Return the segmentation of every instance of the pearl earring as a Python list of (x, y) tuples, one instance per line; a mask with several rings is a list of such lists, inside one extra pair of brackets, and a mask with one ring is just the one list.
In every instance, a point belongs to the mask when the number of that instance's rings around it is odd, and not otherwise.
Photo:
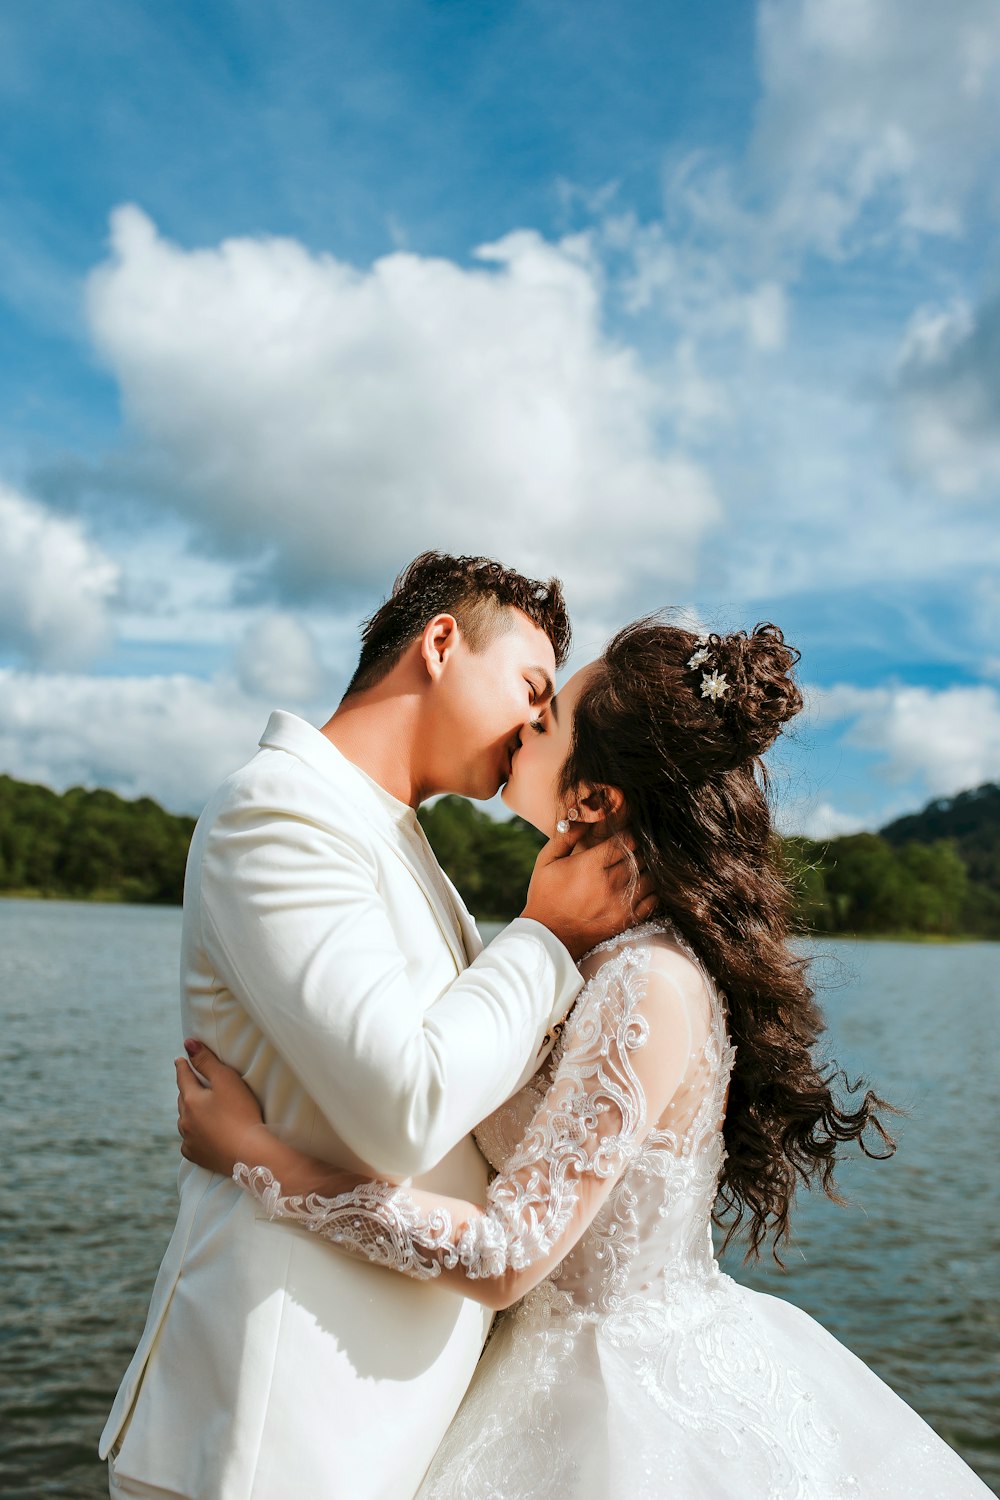
[(569, 831), (571, 824), (579, 819), (579, 809), (574, 806), (569, 808), (566, 817), (559, 820), (556, 825), (557, 832), (564, 834)]

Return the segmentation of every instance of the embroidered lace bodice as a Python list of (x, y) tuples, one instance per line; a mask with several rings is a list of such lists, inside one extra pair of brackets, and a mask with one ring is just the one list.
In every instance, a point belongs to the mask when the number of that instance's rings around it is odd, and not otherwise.
[(630, 1293), (669, 1295), (678, 1278), (715, 1274), (710, 1219), (724, 1154), (721, 1126), (734, 1050), (728, 1041), (724, 1001), (690, 950), (665, 923), (649, 923), (593, 950), (581, 964), (586, 983), (550, 1058), (529, 1084), (481, 1124), (476, 1134), (481, 1149), (496, 1171), (485, 1206), (460, 1216), (444, 1205), (421, 1203), (405, 1188), (369, 1182), (336, 1198), (286, 1198), (266, 1169), (237, 1166), (235, 1178), (256, 1193), (269, 1213), (295, 1219), (335, 1243), (418, 1278), (430, 1278), (456, 1268), (469, 1279), (506, 1277), (519, 1295), (546, 1277), (580, 1308), (609, 1313)]
[(725, 1152), (721, 1128), (734, 1049), (728, 1041), (724, 1001), (677, 934), (651, 924), (622, 940), (602, 945), (583, 962), (588, 984), (555, 1053), (526, 1087), (480, 1125), (475, 1134), (481, 1151), (502, 1177), (516, 1167), (522, 1139), (543, 1103), (552, 1076), (580, 1066), (579, 1085), (592, 1107), (601, 1108), (584, 1044), (601, 1014), (602, 1042), (610, 1058), (630, 1060), (628, 1081), (623, 1086), (632, 1109), (629, 1124), (615, 1148), (616, 1180), (585, 1231), (549, 1275), (553, 1286), (568, 1294), (578, 1308), (606, 1314), (618, 1309), (629, 1294), (668, 1296), (679, 1277), (709, 1275), (715, 1270), (710, 1220)]
[(550, 1058), (528, 1085), (480, 1124), (476, 1139), (495, 1171), (485, 1206), (457, 1203), (403, 1187), (368, 1181), (337, 1198), (286, 1198), (267, 1170), (237, 1165), (234, 1175), (274, 1214), (286, 1215), (352, 1252), (419, 1278), (458, 1277), (463, 1290), (500, 1289), (494, 1305), (510, 1308), (497, 1323), (463, 1401), (443, 1437), (415, 1500), (663, 1500), (901, 1500), (984, 1500), (989, 1492), (950, 1448), (865, 1365), (793, 1304), (743, 1288), (719, 1269), (712, 1250), (711, 1217), (725, 1156), (722, 1128), (733, 1057), (724, 1000), (690, 949), (665, 924), (652, 922), (594, 950), (581, 965), (586, 983)]

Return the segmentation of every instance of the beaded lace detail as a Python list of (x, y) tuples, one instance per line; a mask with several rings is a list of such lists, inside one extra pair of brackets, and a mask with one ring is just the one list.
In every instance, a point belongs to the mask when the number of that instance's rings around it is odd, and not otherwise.
[(444, 1206), (422, 1214), (407, 1189), (373, 1181), (332, 1199), (321, 1195), (284, 1196), (269, 1169), (236, 1163), (233, 1179), (254, 1194), (269, 1215), (290, 1219), (340, 1246), (418, 1279), (431, 1279), (459, 1265), (469, 1279), (496, 1277), (526, 1268), (547, 1257), (566, 1228), (579, 1201), (582, 1180), (612, 1181), (619, 1176), (647, 1130), (645, 1093), (633, 1066), (633, 1056), (647, 1043), (650, 1022), (637, 1008), (645, 994), (650, 949), (632, 941), (618, 944), (618, 956), (606, 960), (584, 990), (564, 1030), (547, 1092), (505, 1169), (490, 1184), (486, 1209), (457, 1226)]
[[(711, 1216), (726, 1155), (721, 1127), (735, 1054), (727, 1030), (725, 998), (706, 977), (703, 993), (687, 993), (693, 1031), (685, 1074), (628, 1156), (596, 1215), (545, 1279), (500, 1317), (464, 1401), (436, 1454), (416, 1500), (664, 1500), (865, 1500), (978, 1500), (988, 1492), (943, 1441), (848, 1351), (799, 1310), (749, 1290), (721, 1271), (712, 1247)], [(478, 1127), (479, 1145), (501, 1175), (510, 1168), (545, 1076), (541, 1075)], [(676, 933), (651, 923), (626, 935), (654, 972), (671, 950), (699, 960)], [(613, 988), (628, 963), (622, 943), (611, 942), (589, 954), (584, 966), (602, 961), (589, 986)], [(656, 1045), (655, 1019), (644, 1050), (632, 1058), (652, 1089), (645, 1061)]]
[(511, 1274), (525, 1295), (498, 1319), (470, 1387), (430, 1466), (416, 1500), (663, 1500), (900, 1500), (977, 1500), (988, 1492), (945, 1443), (847, 1350), (798, 1309), (740, 1286), (720, 1270), (712, 1249), (711, 1216), (725, 1159), (722, 1125), (735, 1050), (728, 1037), (725, 1003), (688, 946), (661, 923), (652, 922), (594, 950), (582, 963), (586, 984), (554, 1051), (533, 1080), (478, 1127), (476, 1139), (496, 1172), (486, 1208), (457, 1226), (447, 1213), (421, 1212), (406, 1189), (372, 1182), (338, 1199), (284, 1199), (269, 1172), (237, 1166), (236, 1179), (256, 1193), (269, 1213), (288, 1216), (352, 1251), (421, 1279), (461, 1266), (470, 1277)]
[(236, 1162), (232, 1178), (254, 1195), (270, 1218), (288, 1218), (336, 1244), (355, 1250), (375, 1264), (393, 1268), (416, 1279), (429, 1279), (441, 1274), (442, 1261), (435, 1257), (436, 1235), (440, 1234), (443, 1264), (456, 1265), (458, 1256), (450, 1241), (451, 1219), (449, 1214), (421, 1216), (407, 1192), (380, 1181), (365, 1182), (350, 1192), (330, 1199), (317, 1194), (283, 1197), (280, 1185), (268, 1168)]
[[(637, 1135), (607, 1196), (582, 1238), (568, 1248), (550, 1278), (588, 1318), (606, 1318), (615, 1313), (643, 1321), (643, 1307), (628, 1302), (632, 1293), (669, 1301), (675, 1299), (691, 1277), (719, 1276), (711, 1241), (711, 1216), (726, 1155), (722, 1131), (729, 1080), (736, 1053), (727, 1033), (725, 998), (705, 974), (697, 955), (674, 928), (653, 920), (597, 946), (581, 961), (585, 968), (597, 965), (579, 1004), (593, 987), (614, 993), (639, 964), (644, 978), (659, 954), (683, 953), (702, 983), (692, 986), (684, 1001), (693, 1018), (690, 1047), (680, 1082), (653, 1121)], [(491, 1165), (502, 1174), (517, 1160), (518, 1138), (526, 1124), (524, 1113), (541, 1075), (476, 1129), (476, 1139)], [(632, 998), (636, 1001), (637, 985), (632, 980)]]

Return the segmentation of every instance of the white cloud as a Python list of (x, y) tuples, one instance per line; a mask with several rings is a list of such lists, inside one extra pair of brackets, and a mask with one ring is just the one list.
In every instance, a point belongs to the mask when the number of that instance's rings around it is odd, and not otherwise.
[[(230, 652), (273, 581), (290, 608), (305, 609), (325, 661), (344, 672), (354, 639), (332, 650), (321, 623), (324, 608), (352, 621), (423, 546), (491, 552), (519, 566), (566, 578), (581, 651), (589, 656), (627, 614), (684, 597), (737, 611), (750, 599), (778, 615), (786, 595), (934, 579), (943, 586), (1000, 563), (1000, 536), (984, 509), (948, 507), (898, 467), (880, 388), (896, 342), (914, 267), (868, 319), (840, 309), (830, 271), (814, 296), (809, 255), (871, 250), (874, 280), (898, 264), (896, 234), (957, 233), (991, 148), (986, 117), (997, 79), (998, 12), (981, 0), (959, 0), (946, 11), (923, 0), (766, 0), (760, 6), (760, 104), (749, 154), (723, 168), (707, 154), (692, 154), (671, 177), (662, 221), (641, 225), (612, 183), (583, 204), (598, 222), (588, 235), (551, 244), (532, 231), (514, 232), (464, 263), (398, 252), (362, 270), (289, 240), (237, 238), (193, 252), (168, 242), (137, 208), (115, 213), (110, 256), (88, 282), (91, 335), (116, 376), (144, 460), (158, 462), (150, 503), (181, 513), (170, 521), (237, 582), (230, 595), (190, 606), (187, 580), (171, 586), (183, 605), (146, 625), (135, 588), (129, 630), (138, 638), (178, 639), (200, 629)], [(993, 450), (960, 402), (949, 405), (938, 387), (979, 315), (948, 309), (913, 323), (898, 365), (898, 410), (910, 469), (950, 493), (981, 493), (992, 481)], [(245, 686), (275, 681), (267, 650), (244, 645), (239, 662)], [(846, 298), (869, 299), (874, 282), (841, 272)], [(305, 680), (317, 667), (305, 645)]]
[(779, 350), (784, 347), (787, 335), (788, 309), (784, 288), (773, 280), (756, 286), (744, 299), (745, 316), (748, 333), (754, 345), (762, 351), (770, 352)]
[[(660, 325), (668, 325), (679, 342), (678, 363), (685, 378), (671, 395), (673, 405), (700, 394), (690, 355), (693, 344), (720, 343), (767, 355), (783, 349), (788, 337), (789, 310), (785, 287), (748, 255), (746, 216), (740, 216), (740, 223), (721, 226), (708, 244), (702, 238), (670, 233), (663, 222), (640, 223), (633, 213), (616, 213), (604, 219), (594, 242), (616, 267), (615, 296), (638, 330), (648, 327), (650, 313)], [(687, 215), (692, 224), (701, 217), (700, 195), (703, 185), (697, 157), (682, 166), (668, 190), (669, 218)], [(727, 404), (714, 396), (713, 407), (723, 413)], [(662, 381), (662, 357), (657, 372)], [(686, 355), (689, 367), (681, 366)]]
[(974, 576), (1000, 567), (1000, 529), (986, 506), (945, 507), (927, 484), (915, 484), (901, 472), (891, 442), (885, 402), (866, 392), (859, 369), (878, 357), (876, 352), (837, 345), (815, 354), (797, 347), (770, 369), (742, 369), (727, 388), (729, 423), (714, 430), (710, 467), (727, 512), (726, 530), (704, 550), (697, 597), (754, 602), (774, 610), (791, 594), (823, 596), (840, 589), (867, 588), (874, 603), (887, 585), (911, 584), (914, 611), (920, 610), (920, 588), (932, 581), (970, 597)]
[(810, 801), (802, 803), (797, 802), (780, 807), (775, 818), (775, 824), (781, 832), (787, 835), (797, 834), (813, 840), (831, 839), (858, 832), (871, 825), (867, 821), (853, 813), (838, 808), (828, 801)]
[(285, 703), (309, 703), (318, 698), (329, 685), (316, 640), (310, 631), (292, 616), (285, 613), (272, 612), (251, 622), (237, 650), (236, 665), (240, 685), (251, 695)]
[(771, 190), (775, 230), (784, 238), (837, 256), (851, 247), (852, 236), (865, 240), (889, 226), (920, 234), (949, 235), (961, 232), (971, 194), (995, 159), (996, 103), (1000, 81), (1000, 14), (994, 0), (792, 0), (762, 0), (758, 10), (758, 44), (762, 97), (749, 159), (753, 170)]
[(120, 582), (117, 565), (97, 546), (87, 538), (77, 520), (55, 515), (10, 487), (0, 483), (0, 643), (39, 666), (81, 665), (106, 646), (111, 634), (109, 607)]
[(974, 309), (963, 300), (946, 307), (922, 307), (911, 318), (896, 364), (894, 400), (904, 453), (911, 471), (928, 477), (943, 495), (953, 498), (1000, 497), (1000, 295)]
[(127, 797), (150, 795), (174, 811), (197, 811), (219, 783), (254, 754), (272, 704), (247, 695), (234, 681), (225, 678), (210, 682), (186, 676), (114, 678), (79, 675), (38, 675), (0, 668), (0, 687), (5, 711), (0, 726), (0, 766), (12, 776), (62, 789), (74, 784), (108, 787)]
[[(116, 375), (135, 430), (168, 467), (180, 507), (234, 555), (268, 552), (285, 586), (343, 581), (379, 586), (415, 553), (429, 546), (491, 553), (526, 569), (561, 572), (569, 586), (592, 600), (613, 599), (649, 580), (661, 599), (691, 583), (699, 541), (718, 518), (715, 497), (703, 469), (661, 443), (668, 403), (633, 351), (601, 331), (601, 273), (579, 239), (554, 245), (525, 230), (479, 250), (475, 268), (398, 252), (361, 271), (286, 239), (233, 239), (214, 249), (187, 252), (162, 239), (138, 208), (122, 208), (112, 218), (112, 257), (89, 278), (88, 305), (93, 338)], [(776, 300), (766, 296), (747, 316), (765, 341), (776, 336), (781, 317)]]
[(936, 690), (921, 686), (896, 685), (865, 689), (842, 684), (815, 693), (819, 715), (825, 723), (843, 720), (849, 723), (844, 738), (854, 746), (876, 752), (880, 759), (879, 773), (893, 783), (918, 780), (929, 796), (945, 796), (1000, 778), (1000, 694), (994, 686), (980, 684)]
[[(694, 279), (706, 290), (714, 279), (723, 292), (716, 305), (723, 319), (739, 315), (738, 287), (776, 286), (802, 278), (814, 253), (839, 262), (864, 251), (879, 256), (928, 238), (955, 239), (974, 222), (997, 217), (1000, 206), (995, 173), (996, 100), (1000, 91), (1000, 12), (992, 0), (761, 0), (756, 9), (759, 97), (748, 145), (740, 158), (698, 148), (670, 161), (664, 184), (664, 223), (683, 230), (673, 241), (656, 225), (630, 284), (634, 302), (673, 296), (702, 258)], [(751, 338), (761, 316), (751, 300), (742, 307)], [(779, 339), (783, 320), (764, 317), (765, 338)]]

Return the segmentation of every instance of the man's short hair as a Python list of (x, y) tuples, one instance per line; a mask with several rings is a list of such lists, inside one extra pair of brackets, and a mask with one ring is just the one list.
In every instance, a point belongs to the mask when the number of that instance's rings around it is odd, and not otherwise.
[(455, 617), (472, 652), (481, 651), (511, 626), (505, 611), (516, 609), (533, 621), (551, 640), (557, 666), (564, 664), (572, 636), (561, 584), (556, 578), (543, 582), (525, 576), (485, 557), (454, 556), (430, 551), (417, 556), (397, 578), (389, 597), (362, 626), (362, 645), (359, 663), (344, 696), (369, 689), (384, 679), (435, 616), (445, 612)]

